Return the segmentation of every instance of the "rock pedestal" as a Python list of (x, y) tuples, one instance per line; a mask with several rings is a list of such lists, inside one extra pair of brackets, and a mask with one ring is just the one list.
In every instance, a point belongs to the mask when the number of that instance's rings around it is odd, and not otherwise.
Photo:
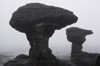
[[(30, 31), (32, 32), (28, 31), (26, 34), (26, 35), (31, 47), (29, 53), (29, 57), (34, 58), (41, 57), (39, 56), (43, 57), (41, 56), (45, 57), (44, 56), (48, 57), (51, 53), (52, 55), (52, 51), (50, 50), (48, 45), (49, 37), (47, 36), (42, 32), (43, 33), (38, 32), (38, 30), (34, 31)], [(41, 29), (40, 28), (40, 30), (41, 30)]]
[(83, 49), (82, 45), (86, 40), (85, 36), (86, 38), (86, 36), (91, 34), (94, 33), (90, 30), (87, 30), (76, 27), (70, 27), (72, 28), (68, 28), (66, 31), (68, 32), (66, 32), (68, 41), (72, 42), (72, 47), (71, 54), (71, 58), (77, 56), (77, 55), (82, 53), (82, 47)]

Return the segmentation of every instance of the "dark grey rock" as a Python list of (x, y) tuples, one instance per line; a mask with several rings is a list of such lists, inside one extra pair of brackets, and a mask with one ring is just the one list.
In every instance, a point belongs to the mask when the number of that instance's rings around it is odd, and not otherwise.
[[(21, 32), (27, 33), (26, 34), (26, 35), (31, 47), (29, 53), (29, 58), (27, 59), (22, 59), (23, 57), (23, 55), (19, 56), (18, 57), (13, 60), (15, 61), (11, 61), (4, 65), (7, 66), (65, 66), (63, 65), (64, 63), (59, 62), (54, 55), (53, 55), (51, 50), (48, 45), (49, 38), (51, 37), (56, 29), (60, 29), (66, 26), (71, 24), (76, 23), (77, 19), (78, 20), (77, 16), (74, 15), (72, 11), (66, 10), (62, 8), (51, 6), (46, 5), (38, 3), (29, 3), (31, 4), (27, 4), (17, 9), (18, 10), (14, 12), (10, 21), (10, 25), (17, 30)], [(25, 55), (24, 57), (26, 57)]]
[(82, 53), (82, 47), (83, 49), (82, 45), (86, 40), (85, 36), (86, 37), (88, 35), (92, 34), (94, 33), (90, 30), (83, 29), (76, 27), (70, 27), (72, 28), (68, 28), (66, 31), (68, 41), (72, 42), (72, 46), (71, 57), (76, 56), (78, 56), (76, 55)]
[(26, 33), (27, 38), (30, 43), (31, 48), (29, 54), (31, 57), (41, 55), (39, 54), (44, 55), (46, 54), (47, 56), (49, 51), (49, 54), (51, 54), (51, 50), (48, 47), (48, 43), (49, 39), (53, 34), (56, 29), (60, 29), (66, 26), (76, 22), (78, 18), (70, 11), (68, 10), (66, 10), (62, 8), (52, 6), (48, 6), (43, 4), (37, 3), (29, 3), (31, 4), (26, 4), (26, 5), (19, 8), (18, 9), (18, 10), (14, 12), (12, 17), (10, 21), (10, 25), (17, 30), (21, 32), (22, 32)]
[(50, 34), (51, 32), (51, 31), (56, 29), (60, 29), (66, 26), (76, 22), (78, 18), (76, 18), (78, 17), (74, 15), (73, 12), (72, 12), (68, 10), (63, 9), (63, 8), (51, 6), (46, 5), (39, 3), (30, 3), (28, 4), (27, 4), (17, 9), (18, 10), (14, 12), (12, 17), (10, 21), (10, 24), (11, 26), (19, 31), (27, 33), (26, 32), (30, 30), (31, 30), (31, 31), (35, 29), (36, 31), (36, 27), (44, 27), (44, 28), (48, 35), (49, 32)]
[(85, 36), (86, 37), (88, 35), (92, 34), (94, 33), (90, 30), (83, 29), (76, 27), (71, 27), (70, 29), (69, 27), (66, 31), (68, 32), (66, 32), (68, 41), (72, 42), (72, 46), (71, 55), (70, 61), (76, 65), (77, 66), (94, 66), (95, 64), (96, 59), (99, 54), (95, 53), (94, 54), (92, 53), (83, 52), (82, 50), (83, 46), (82, 45), (86, 40)]
[(99, 55), (96, 60), (95, 65), (96, 66), (100, 66), (100, 55)]

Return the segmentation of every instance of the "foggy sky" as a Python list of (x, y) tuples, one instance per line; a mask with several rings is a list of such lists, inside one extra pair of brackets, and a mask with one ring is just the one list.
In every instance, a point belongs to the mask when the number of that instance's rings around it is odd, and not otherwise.
[(83, 45), (83, 51), (91, 52), (95, 53), (94, 52), (100, 53), (100, 43), (99, 45), (100, 41), (100, 33), (99, 29), (100, 23), (99, 24), (100, 20), (100, 0), (2, 0), (0, 3), (0, 52), (4, 52), (8, 51), (6, 52), (19, 51), (23, 51), (28, 52), (28, 51), (30, 47), (25, 34), (17, 31), (11, 27), (10, 28), (9, 21), (11, 17), (13, 12), (17, 10), (19, 7), (24, 5), (28, 3), (33, 3), (37, 2), (42, 3), (48, 5), (56, 6), (59, 7), (70, 10), (71, 11), (73, 11), (76, 16), (78, 16), (79, 19), (78, 19), (77, 23), (76, 23), (72, 25), (70, 25), (60, 30), (56, 30), (54, 34), (50, 39), (49, 43), (50, 47), (53, 51), (54, 52), (60, 52), (58, 53), (65, 52), (66, 54), (70, 54), (71, 50), (71, 43), (69, 42), (68, 41), (66, 37), (66, 32), (65, 30), (69, 27), (73, 27), (71, 26), (78, 27), (85, 29), (89, 29), (93, 31), (95, 33), (86, 37), (87, 40), (86, 41)]

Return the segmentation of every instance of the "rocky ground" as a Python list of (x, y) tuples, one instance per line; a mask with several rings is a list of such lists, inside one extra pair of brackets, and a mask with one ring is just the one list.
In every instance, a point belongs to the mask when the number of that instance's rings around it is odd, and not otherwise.
[[(15, 57), (17, 55), (13, 54), (3, 53), (0, 53), (0, 66), (4, 66), (2, 65), (4, 64)], [(63, 60), (69, 60), (70, 58), (70, 56), (64, 55), (56, 55), (57, 58)]]

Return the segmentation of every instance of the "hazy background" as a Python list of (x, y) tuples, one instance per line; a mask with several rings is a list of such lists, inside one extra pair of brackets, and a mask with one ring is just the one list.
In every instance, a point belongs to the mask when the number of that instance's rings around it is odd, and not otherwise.
[(66, 27), (61, 30), (56, 30), (54, 34), (50, 39), (49, 43), (50, 47), (53, 51), (54, 54), (65, 54), (69, 55), (71, 51), (71, 44), (66, 38), (66, 32), (65, 30), (69, 27), (75, 26), (78, 27), (85, 29), (88, 29), (93, 30), (94, 34), (86, 37), (87, 39), (85, 43), (83, 45), (83, 51), (91, 52), (100, 53), (100, 33), (99, 29), (100, 23), (99, 24), (100, 20), (100, 0), (0, 0), (0, 53), (3, 52), (7, 52), (9, 53), (14, 52), (27, 53), (27, 55), (30, 47), (28, 42), (26, 38), (26, 35), (23, 33), (21, 33), (17, 31), (11, 27), (10, 28), (9, 21), (11, 17), (13, 12), (17, 10), (19, 7), (24, 5), (28, 3), (33, 3), (37, 2), (42, 3), (49, 5), (51, 5), (64, 8), (65, 9), (67, 9), (73, 11), (76, 16), (78, 16), (79, 19), (78, 19), (77, 23), (74, 24)]

